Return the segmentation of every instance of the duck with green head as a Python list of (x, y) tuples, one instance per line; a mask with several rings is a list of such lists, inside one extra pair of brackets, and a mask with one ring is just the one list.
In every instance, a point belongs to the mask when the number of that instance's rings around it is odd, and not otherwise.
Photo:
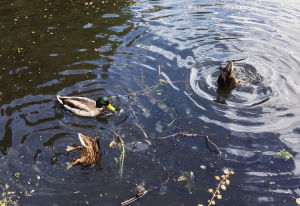
[(102, 97), (95, 101), (91, 99), (85, 97), (65, 96), (57, 95), (57, 100), (68, 110), (80, 116), (92, 117), (97, 116), (101, 114), (105, 111), (104, 108), (107, 107), (112, 111), (115, 111), (115, 108), (110, 104), (108, 99), (106, 98), (108, 97)]

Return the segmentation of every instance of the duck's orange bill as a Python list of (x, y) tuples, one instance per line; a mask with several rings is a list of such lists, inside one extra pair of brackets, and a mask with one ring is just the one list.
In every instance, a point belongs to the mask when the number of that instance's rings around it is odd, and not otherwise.
[(115, 108), (110, 104), (106, 106), (110, 109), (110, 110), (115, 111)]

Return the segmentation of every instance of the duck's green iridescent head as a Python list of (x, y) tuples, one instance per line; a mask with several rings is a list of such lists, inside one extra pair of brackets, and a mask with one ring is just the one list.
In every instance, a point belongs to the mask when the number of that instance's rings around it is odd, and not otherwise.
[(115, 111), (115, 108), (110, 104), (108, 99), (106, 98), (108, 97), (103, 97), (99, 98), (96, 102), (96, 106), (97, 108), (101, 108), (107, 106), (110, 110)]

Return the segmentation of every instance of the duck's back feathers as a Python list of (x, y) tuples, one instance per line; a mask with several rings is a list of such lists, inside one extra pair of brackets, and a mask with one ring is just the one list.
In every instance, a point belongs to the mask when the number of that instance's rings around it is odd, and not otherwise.
[(67, 96), (63, 96), (57, 95), (57, 99), (61, 104), (74, 105), (75, 108), (77, 104), (78, 105), (81, 104), (85, 105), (90, 108), (95, 108), (96, 106), (96, 102), (94, 100), (84, 97)]
[(90, 116), (90, 117), (98, 115), (104, 112), (104, 108), (96, 108), (96, 101), (93, 100), (85, 97), (64, 96), (59, 95), (57, 95), (57, 100), (68, 110), (80, 116)]

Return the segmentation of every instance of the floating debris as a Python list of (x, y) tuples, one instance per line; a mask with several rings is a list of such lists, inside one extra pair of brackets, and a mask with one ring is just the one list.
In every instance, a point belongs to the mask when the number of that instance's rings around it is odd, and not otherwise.
[(284, 149), (282, 150), (280, 150), (280, 151), (276, 153), (276, 158), (280, 159), (284, 159), (286, 161), (291, 158), (293, 158), (293, 155), (289, 153), (289, 152)]
[(180, 182), (184, 181), (186, 182), (185, 186), (189, 192), (189, 194), (192, 194), (192, 187), (194, 183), (194, 173), (191, 171), (187, 172), (183, 172), (181, 176), (179, 177), (178, 177), (177, 181)]
[(138, 187), (138, 194), (137, 194), (134, 196), (120, 203), (120, 205), (124, 206), (129, 204), (137, 200), (138, 200), (148, 193), (154, 189), (156, 188), (152, 188), (147, 190), (142, 186), (138, 186), (137, 189)]

